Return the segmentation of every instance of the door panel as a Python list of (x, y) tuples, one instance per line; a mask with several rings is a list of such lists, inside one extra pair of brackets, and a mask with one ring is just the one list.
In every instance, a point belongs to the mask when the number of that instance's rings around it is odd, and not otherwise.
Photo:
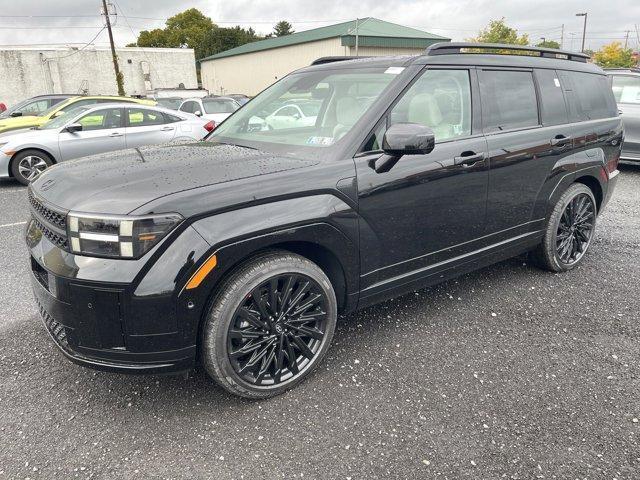
[(177, 126), (180, 122), (169, 122), (162, 112), (150, 109), (132, 107), (127, 109), (127, 125), (125, 131), (127, 148), (133, 148), (148, 145), (155, 145), (170, 142), (175, 137)]
[(625, 136), (622, 157), (631, 159), (640, 160), (640, 104), (619, 104), (619, 108), (621, 112), (625, 130)]
[(359, 158), (356, 162), (359, 192), (359, 210), (362, 220), (361, 233), (362, 288), (389, 278), (422, 268), (471, 251), (479, 246), (475, 241), (481, 236), (484, 229), (487, 189), (487, 161), (481, 161), (472, 166), (454, 165), (454, 158), (465, 152), (486, 153), (486, 140), (482, 137), (437, 144), (433, 152), (427, 155), (405, 155), (389, 172), (377, 174), (369, 165), (370, 161), (379, 158), (380, 154)]
[(122, 126), (122, 109), (108, 109), (95, 111), (84, 116), (76, 122), (84, 126), (82, 131), (71, 133), (62, 131), (58, 137), (61, 160), (65, 160), (117, 150), (125, 148), (125, 130)]

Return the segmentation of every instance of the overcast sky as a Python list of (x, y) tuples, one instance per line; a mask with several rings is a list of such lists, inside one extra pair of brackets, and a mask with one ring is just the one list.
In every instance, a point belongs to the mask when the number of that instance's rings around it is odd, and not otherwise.
[[(582, 18), (576, 17), (575, 13), (587, 11), (589, 15), (586, 46), (595, 49), (616, 39), (624, 43), (625, 31), (630, 29), (629, 46), (639, 48), (634, 20), (640, 25), (640, 0), (430, 0), (360, 0), (356, 1), (342, 0), (302, 1), (298, 0), (111, 0), (125, 16), (119, 14), (114, 34), (116, 43), (122, 45), (134, 41), (138, 30), (162, 27), (166, 18), (191, 7), (197, 7), (221, 26), (251, 26), (261, 33), (268, 33), (277, 20), (286, 19), (293, 23), (295, 30), (300, 31), (343, 21), (370, 16), (424, 30), (458, 40), (463, 40), (473, 36), (492, 19), (505, 17), (508, 24), (529, 35), (531, 42), (538, 42), (542, 37), (560, 41), (562, 24), (565, 25), (564, 48), (579, 50), (582, 32)], [(0, 45), (87, 43), (94, 38), (103, 25), (99, 15), (101, 0), (58, 0), (54, 1), (34, 0), (0, 0)], [(109, 40), (105, 31), (94, 40), (98, 44), (104, 44)]]

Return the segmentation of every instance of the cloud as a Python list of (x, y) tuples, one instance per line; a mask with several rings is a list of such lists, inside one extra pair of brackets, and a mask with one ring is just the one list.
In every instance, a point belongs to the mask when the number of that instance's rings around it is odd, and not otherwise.
[[(570, 48), (573, 37), (573, 49), (578, 49), (582, 32), (582, 18), (575, 17), (575, 13), (589, 11), (587, 47), (597, 48), (614, 40), (624, 40), (625, 30), (631, 30), (630, 46), (639, 47), (633, 20), (640, 22), (640, 3), (636, 0), (613, 0), (606, 2), (599, 0), (539, 0), (534, 3), (529, 0), (430, 0), (390, 0), (383, 2), (376, 0), (326, 0), (319, 2), (292, 0), (234, 0), (230, 1), (198, 0), (182, 3), (171, 0), (138, 1), (132, 0), (117, 0), (134, 31), (163, 27), (163, 19), (188, 8), (197, 7), (221, 26), (240, 24), (246, 27), (251, 26), (259, 32), (268, 33), (277, 20), (286, 19), (292, 22), (297, 31), (368, 16), (419, 28), (460, 41), (473, 36), (492, 19), (506, 17), (508, 24), (529, 35), (531, 42), (537, 42), (542, 37), (560, 41), (563, 23), (565, 27), (565, 48)], [(22, 0), (3, 6), (0, 16), (0, 44), (67, 43), (81, 43), (89, 41), (102, 26), (98, 1), (60, 0), (52, 3), (39, 0)], [(124, 44), (133, 40), (134, 35), (120, 15), (114, 33), (117, 43)], [(57, 16), (50, 18), (9, 18), (9, 15), (45, 15)], [(104, 33), (96, 40), (104, 44), (108, 39)]]

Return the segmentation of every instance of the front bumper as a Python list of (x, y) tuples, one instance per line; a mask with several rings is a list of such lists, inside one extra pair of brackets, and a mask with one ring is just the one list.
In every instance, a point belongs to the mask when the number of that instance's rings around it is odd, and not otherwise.
[(10, 165), (11, 157), (5, 154), (4, 152), (0, 151), (0, 178), (6, 178), (10, 176), (10, 169), (9, 171)]
[[(167, 238), (140, 260), (102, 259), (74, 255), (52, 241), (41, 230), (42, 226), (32, 220), (27, 226), (26, 239), (30, 252), (31, 276), (32, 289), (45, 326), (56, 345), (69, 360), (81, 365), (101, 370), (129, 373), (170, 373), (188, 370), (195, 365), (198, 328), (205, 302), (180, 296), (181, 287), (192, 273), (193, 259), (205, 254), (210, 247), (190, 226)], [(200, 308), (187, 308), (195, 304)]]

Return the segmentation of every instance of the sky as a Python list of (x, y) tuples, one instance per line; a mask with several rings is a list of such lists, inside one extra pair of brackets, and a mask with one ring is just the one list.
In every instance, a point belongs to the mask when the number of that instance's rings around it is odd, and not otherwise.
[[(467, 0), (330, 0), (314, 1), (292, 0), (112, 0), (118, 12), (114, 33), (116, 43), (121, 46), (134, 41), (139, 31), (163, 27), (165, 19), (190, 7), (198, 8), (220, 26), (235, 26), (252, 27), (260, 33), (269, 33), (277, 21), (286, 19), (299, 31), (369, 16), (413, 27), (457, 40), (464, 40), (474, 36), (493, 19), (505, 18), (508, 24), (518, 30), (520, 34), (527, 33), (531, 43), (537, 43), (543, 38), (560, 42), (564, 23), (564, 49), (579, 50), (581, 45), (583, 18), (574, 16), (580, 12), (588, 12), (586, 48), (596, 49), (615, 40), (624, 43), (627, 29), (629, 31), (629, 46), (638, 50), (640, 44), (634, 20), (640, 30), (640, 0), (626, 0)], [(71, 44), (83, 45), (92, 42), (98, 45), (108, 44), (107, 31), (99, 32), (103, 25), (100, 15), (101, 0), (0, 0), (0, 45)]]

